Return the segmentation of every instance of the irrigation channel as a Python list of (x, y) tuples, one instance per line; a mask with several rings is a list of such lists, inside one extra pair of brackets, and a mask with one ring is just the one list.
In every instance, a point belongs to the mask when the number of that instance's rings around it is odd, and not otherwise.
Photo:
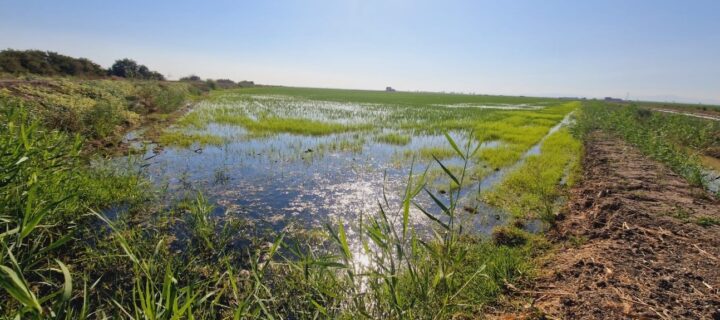
[[(380, 143), (363, 137), (356, 132), (319, 136), (306, 136), (283, 133), (258, 137), (250, 135), (241, 126), (210, 124), (204, 130), (215, 135), (233, 138), (218, 146), (166, 147), (157, 151), (154, 144), (142, 144), (140, 132), (132, 132), (125, 138), (145, 150), (143, 155), (117, 158), (115, 163), (139, 169), (159, 187), (166, 189), (171, 201), (184, 196), (192, 196), (200, 192), (215, 206), (213, 217), (220, 219), (244, 219), (252, 225), (252, 231), (240, 236), (256, 237), (281, 231), (289, 232), (322, 228), (326, 223), (340, 221), (344, 223), (350, 245), (357, 248), (357, 223), (363, 216), (376, 213), (380, 203), (388, 202), (393, 208), (399, 208), (412, 164), (414, 173), (422, 173), (429, 165), (438, 166), (433, 160), (409, 160), (403, 158), (407, 151), (428, 147), (447, 147), (448, 143), (444, 135), (414, 135), (409, 143), (403, 146)], [(502, 168), (491, 168), (488, 175), (464, 188), (461, 197), (464, 229), (475, 232), (489, 234), (495, 226), (506, 224), (510, 215), (477, 200), (480, 190), (489, 190), (499, 183), (506, 174), (519, 167), (527, 157), (540, 153), (540, 147), (547, 137), (570, 122), (570, 113), (563, 120), (554, 125), (538, 143), (527, 150), (515, 164)], [(410, 222), (417, 230), (427, 230), (432, 221), (416, 208), (411, 207)], [(440, 212), (429, 196), (421, 193), (414, 200), (433, 214)], [(525, 228), (536, 233), (544, 228), (540, 220), (526, 222)], [(449, 132), (459, 145), (467, 142), (467, 134), (459, 132)], [(502, 143), (497, 141), (486, 141), (479, 148), (502, 148)], [(463, 165), (462, 160), (458, 157), (442, 160), (445, 165)], [(331, 148), (347, 142), (358, 145), (350, 150), (339, 150)], [(440, 186), (438, 195), (442, 201), (449, 201), (447, 192)], [(249, 240), (240, 241), (241, 245)]]

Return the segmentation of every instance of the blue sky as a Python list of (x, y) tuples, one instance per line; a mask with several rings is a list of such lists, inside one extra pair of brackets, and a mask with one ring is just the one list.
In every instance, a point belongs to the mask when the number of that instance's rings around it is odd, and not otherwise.
[(720, 1), (607, 0), (491, 1), (328, 0), (284, 1), (90, 1), (0, 0), (0, 48), (51, 50), (70, 55), (87, 57), (105, 66), (120, 58), (130, 57), (173, 78), (191, 74), (214, 78), (249, 79), (260, 83), (300, 86), (381, 89), (389, 85), (401, 90), (447, 91), (518, 95), (615, 97), (692, 102), (720, 103)]

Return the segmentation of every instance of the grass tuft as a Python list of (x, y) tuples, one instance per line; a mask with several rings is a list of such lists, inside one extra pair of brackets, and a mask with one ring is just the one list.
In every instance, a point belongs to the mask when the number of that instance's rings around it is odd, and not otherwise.
[(409, 144), (411, 141), (411, 137), (408, 135), (401, 134), (395, 133), (387, 133), (389, 134), (385, 134), (377, 136), (375, 140), (384, 143), (394, 145), (403, 146)]

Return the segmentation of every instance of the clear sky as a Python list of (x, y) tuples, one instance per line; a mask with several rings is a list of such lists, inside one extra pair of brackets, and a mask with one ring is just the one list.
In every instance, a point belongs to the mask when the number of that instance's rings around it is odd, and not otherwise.
[(377, 89), (392, 86), (400, 90), (448, 91), (519, 95), (614, 97), (693, 102), (720, 103), (720, 1), (610, 0), (421, 1), (399, 0), (210, 1), (170, 0), (157, 1), (45, 0), (0, 0), (0, 48), (40, 49), (89, 58), (107, 67), (118, 58), (130, 57), (174, 79), (193, 73), (204, 77), (254, 80), (259, 83), (301, 86)]

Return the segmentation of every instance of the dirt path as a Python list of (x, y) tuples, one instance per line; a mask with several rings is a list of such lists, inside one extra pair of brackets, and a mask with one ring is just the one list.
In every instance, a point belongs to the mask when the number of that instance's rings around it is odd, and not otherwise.
[(683, 112), (674, 110), (666, 109), (655, 108), (654, 111), (662, 112), (665, 113), (678, 114), (697, 118), (709, 120), (720, 121), (720, 116), (704, 114), (700, 113), (687, 112)]
[(548, 236), (561, 247), (541, 269), (546, 271), (530, 294), (536, 308), (550, 318), (575, 319), (621, 319), (625, 318), (694, 319), (720, 319), (720, 225), (699, 226), (701, 216), (720, 219), (720, 203), (698, 188), (691, 187), (683, 179), (660, 164), (643, 156), (634, 148), (616, 139), (600, 134), (593, 134), (589, 140), (584, 161), (584, 181), (574, 188), (565, 216)]

